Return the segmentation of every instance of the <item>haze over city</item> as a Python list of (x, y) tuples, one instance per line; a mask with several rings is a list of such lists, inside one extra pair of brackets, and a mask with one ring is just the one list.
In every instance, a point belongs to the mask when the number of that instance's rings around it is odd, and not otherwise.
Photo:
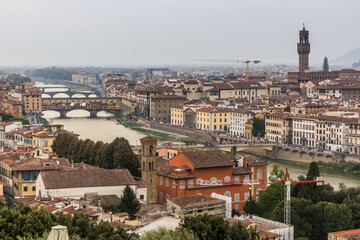
[(360, 21), (358, 11), (360, 4), (359, 0), (340, 1), (312, 0), (294, 1), (267, 0), (249, 1), (227, 0), (223, 1), (207, 0), (186, 1), (172, 0), (105, 1), (93, 0), (62, 1), (36, 0), (31, 1), (23, 0), (16, 1), (4, 0), (0, 2), (0, 20), (1, 24), (0, 39), (0, 65), (6, 66), (91, 65), (155, 65), (178, 64), (194, 64), (193, 59), (220, 58), (260, 59), (267, 64), (297, 64), (296, 44), (303, 22), (311, 32), (310, 38), (312, 49), (310, 60), (312, 65), (320, 65), (325, 55), (331, 60), (359, 47), (360, 31), (352, 26)]

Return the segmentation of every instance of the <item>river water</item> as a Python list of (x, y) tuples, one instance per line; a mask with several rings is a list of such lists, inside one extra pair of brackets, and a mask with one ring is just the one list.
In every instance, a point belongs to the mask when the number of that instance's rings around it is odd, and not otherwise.
[[(111, 142), (115, 137), (123, 137), (127, 139), (131, 145), (140, 145), (139, 139), (145, 136), (145, 135), (125, 127), (122, 125), (117, 123), (112, 114), (105, 112), (98, 112), (98, 118), (89, 118), (90, 114), (86, 111), (82, 110), (75, 110), (68, 113), (66, 119), (59, 119), (59, 113), (52, 111), (44, 111), (44, 116), (49, 122), (51, 124), (63, 124), (65, 129), (79, 134), (81, 139), (85, 139), (88, 138), (97, 141)], [(359, 186), (360, 182), (360, 174), (353, 174), (339, 170), (322, 167), (320, 169), (322, 179), (337, 189), (340, 183), (344, 183), (346, 186), (353, 187)], [(308, 170), (309, 164), (282, 160), (275, 160), (263, 158), (270, 162), (268, 169), (268, 173), (271, 171), (273, 164), (277, 164), (284, 169), (287, 168), (292, 179), (296, 179), (300, 174), (305, 176)], [(58, 94), (54, 97), (68, 97), (64, 94)], [(46, 91), (59, 91), (59, 89), (51, 88)]]

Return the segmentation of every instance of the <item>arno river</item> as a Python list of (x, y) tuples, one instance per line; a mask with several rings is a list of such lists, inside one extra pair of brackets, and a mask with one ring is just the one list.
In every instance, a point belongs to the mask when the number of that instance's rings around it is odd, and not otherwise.
[[(106, 142), (110, 142), (117, 137), (125, 137), (131, 145), (140, 145), (139, 139), (145, 136), (145, 135), (125, 127), (117, 123), (112, 114), (101, 112), (98, 114), (98, 118), (89, 118), (89, 113), (82, 110), (76, 110), (67, 114), (68, 118), (62, 119), (59, 118), (59, 113), (51, 111), (44, 112), (44, 117), (48, 120), (50, 124), (63, 124), (66, 130), (72, 131), (80, 135), (82, 139), (88, 138), (95, 141), (100, 140)], [(345, 172), (328, 168), (320, 168), (322, 178), (326, 183), (330, 183), (334, 188), (338, 187), (339, 183), (345, 183), (346, 186), (357, 187), (360, 183), (360, 174), (352, 174)], [(271, 162), (268, 167), (268, 171), (272, 170), (272, 165), (275, 163), (284, 169), (288, 168), (291, 178), (295, 179), (300, 175), (306, 175), (308, 168), (308, 164), (304, 163), (297, 163), (289, 161), (279, 160), (275, 160), (265, 159)], [(60, 95), (57, 97), (65, 97), (65, 95)]]

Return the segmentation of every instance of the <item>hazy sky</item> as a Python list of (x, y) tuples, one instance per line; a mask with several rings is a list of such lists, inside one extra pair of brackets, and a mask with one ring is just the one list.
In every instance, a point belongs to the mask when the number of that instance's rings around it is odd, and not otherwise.
[(0, 65), (128, 65), (173, 64), (194, 63), (193, 59), (219, 58), (260, 59), (266, 63), (297, 63), (296, 44), (298, 40), (298, 32), (302, 27), (303, 21), (310, 32), (311, 49), (310, 60), (311, 64), (320, 63), (325, 55), (332, 59), (349, 51), (360, 47), (360, 0), (183, 0), (0, 0)]

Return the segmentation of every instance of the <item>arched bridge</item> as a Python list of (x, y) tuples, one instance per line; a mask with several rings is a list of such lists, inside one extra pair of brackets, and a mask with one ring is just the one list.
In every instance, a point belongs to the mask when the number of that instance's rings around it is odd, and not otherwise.
[[(65, 94), (70, 98), (72, 98), (74, 95), (79, 94), (80, 94), (86, 97), (86, 98), (90, 96), (90, 95), (94, 95), (99, 96), (99, 95), (93, 92), (81, 92), (71, 91), (69, 88), (68, 91), (54, 92), (42, 92), (42, 93), (50, 96), (50, 98), (53, 98), (55, 95), (60, 94)], [(43, 97), (46, 98), (48, 97)]]
[(66, 118), (67, 113), (74, 110), (86, 110), (90, 112), (90, 117), (96, 117), (98, 112), (105, 110), (112, 110), (121, 111), (121, 98), (43, 98), (42, 101), (43, 111), (50, 110), (59, 112), (61, 118)]

